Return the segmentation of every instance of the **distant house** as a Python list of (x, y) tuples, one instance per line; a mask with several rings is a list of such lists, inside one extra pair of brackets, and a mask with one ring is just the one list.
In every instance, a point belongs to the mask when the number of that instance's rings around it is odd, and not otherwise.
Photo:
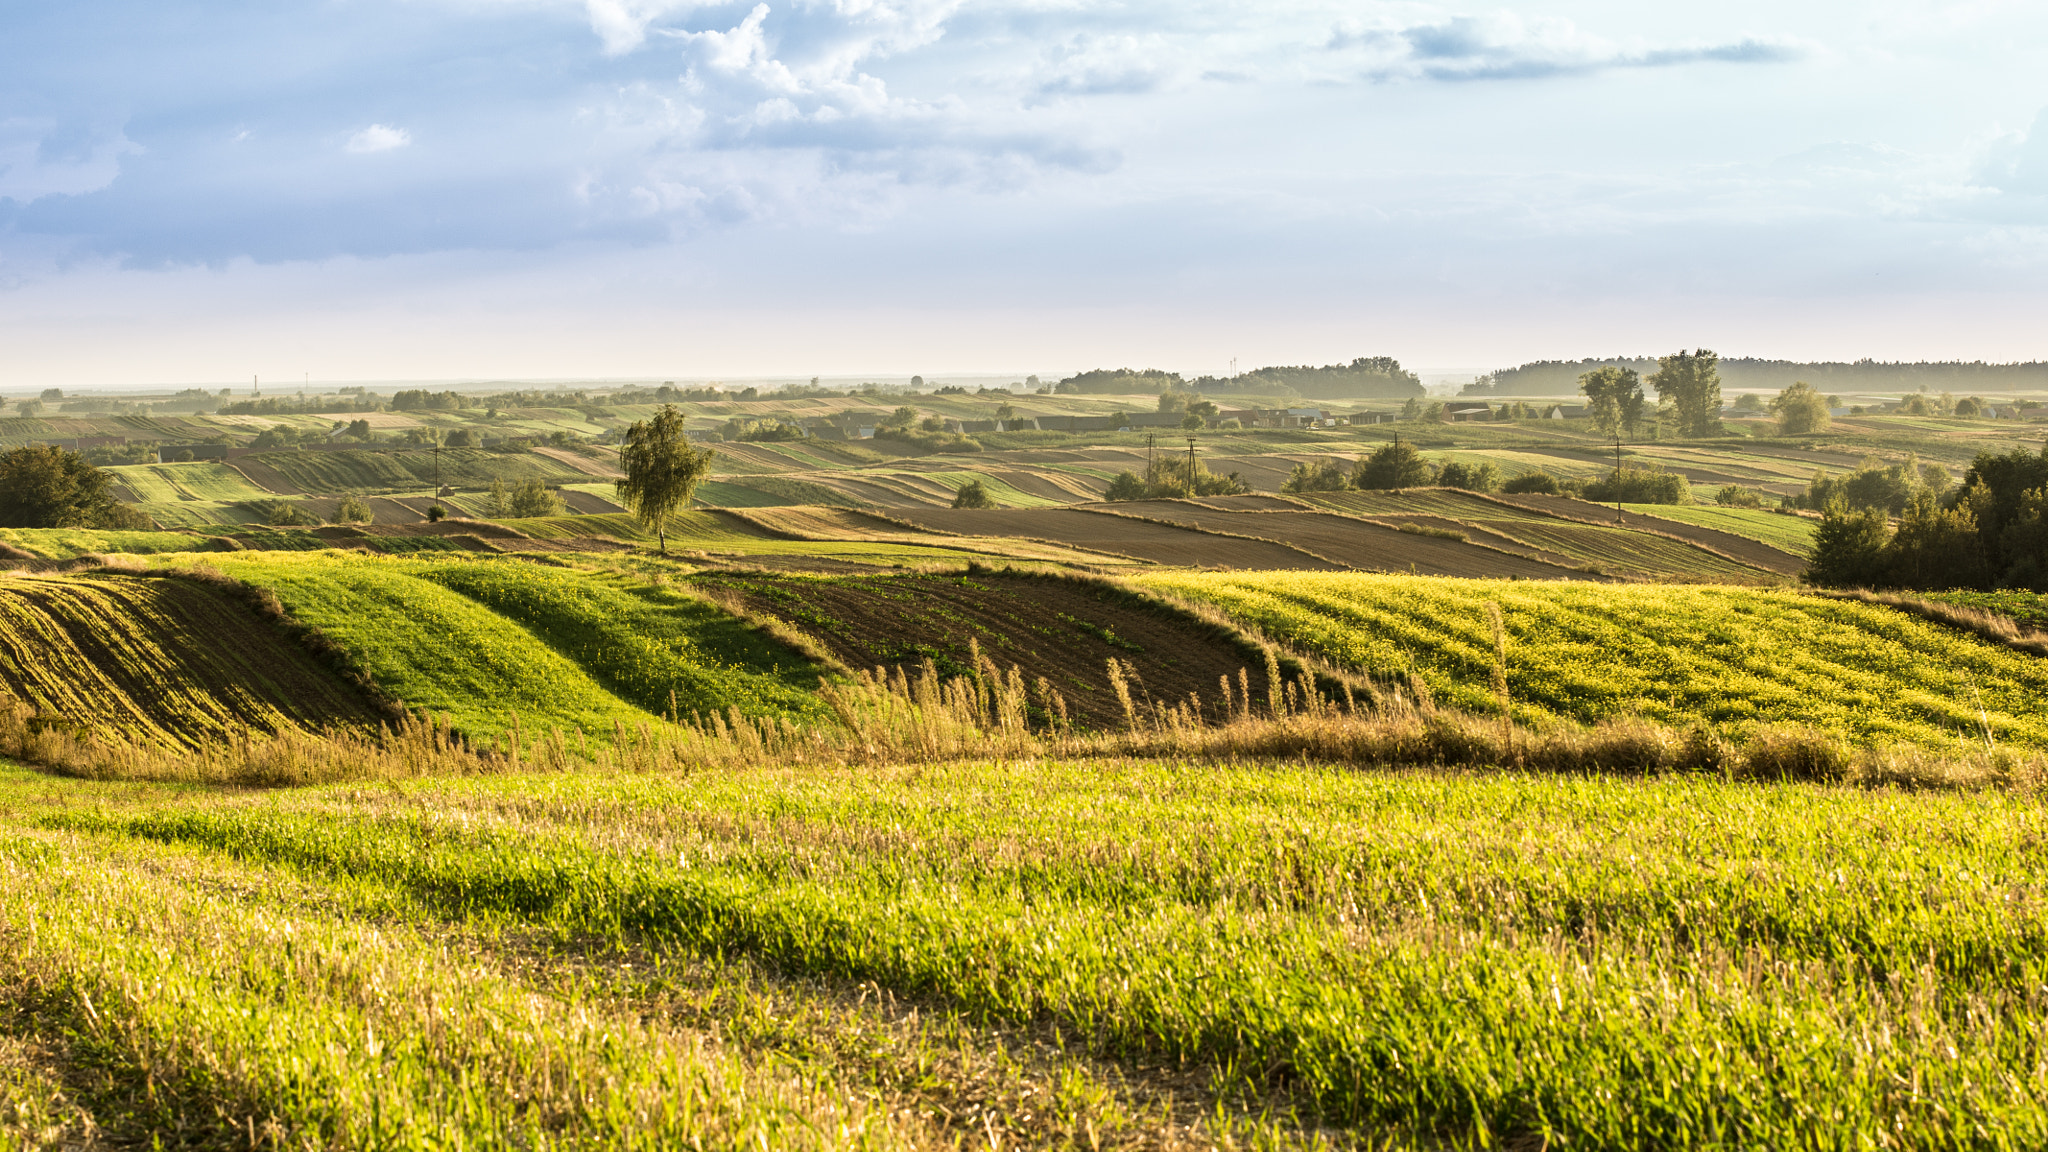
[(1485, 402), (1455, 401), (1444, 404), (1444, 416), (1447, 421), (1460, 422), (1492, 420), (1492, 407)]
[(1398, 414), (1391, 413), (1369, 412), (1352, 413), (1347, 419), (1350, 425), (1369, 425), (1396, 422), (1399, 418)]
[(857, 430), (856, 439), (873, 439), (875, 432), (875, 426), (860, 426)]
[(1588, 413), (1585, 405), (1567, 405), (1559, 404), (1550, 406), (1543, 415), (1544, 419), (1558, 420), (1580, 418), (1584, 418)]

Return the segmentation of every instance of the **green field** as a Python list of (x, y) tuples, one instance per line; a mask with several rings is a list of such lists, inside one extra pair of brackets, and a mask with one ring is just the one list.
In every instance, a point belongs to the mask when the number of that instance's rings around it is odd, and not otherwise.
[(269, 499), (273, 494), (249, 481), (243, 474), (224, 464), (205, 462), (178, 463), (111, 467), (108, 471), (118, 483), (124, 484), (144, 502), (209, 501), (233, 501)]
[[(421, 448), (402, 451), (281, 451), (256, 454), (246, 459), (273, 469), (303, 492), (314, 493), (398, 492), (431, 489), (437, 470), (436, 453)], [(549, 458), (531, 453), (505, 453), (474, 449), (442, 449), (438, 454), (438, 472), (443, 485), (469, 487), (488, 486), (494, 478), (512, 484), (529, 479), (584, 479), (588, 476)]]
[(2047, 748), (2048, 663), (1889, 609), (1780, 591), (1705, 586), (1597, 585), (1317, 573), (1160, 574), (1137, 577), (1146, 587), (1209, 602), (1275, 636), (1390, 684), (1418, 675), (1441, 702), (1476, 711), (1493, 710), (1493, 643), (1485, 605), (1500, 605), (1508, 638), (1506, 672), (1517, 720), (1540, 725), (1565, 720), (1587, 723), (1635, 714), (1679, 726), (1701, 721), (1739, 732), (1777, 721), (1810, 725), (1859, 742), (1909, 742), (1932, 747), (1982, 745), (1986, 728), (1997, 742)]
[(535, 734), (558, 728), (609, 741), (615, 723), (634, 727), (668, 711), (671, 691), (681, 712), (736, 708), (749, 715), (814, 714), (816, 674), (802, 657), (748, 630), (709, 605), (650, 583), (505, 559), (419, 559), (329, 552), (243, 553), (207, 557), (209, 562), (245, 582), (272, 589), (295, 618), (320, 628), (349, 651), (384, 691), (411, 706), (449, 717), (460, 731), (495, 738), (516, 723)]
[(1623, 504), (1628, 512), (1663, 518), (1752, 538), (1797, 556), (1809, 556), (1818, 520), (1755, 509), (1744, 509), (1705, 504), (1679, 506), (1638, 504)]
[(201, 550), (207, 546), (207, 538), (183, 532), (116, 531), (89, 529), (20, 529), (0, 528), (0, 542), (45, 559), (66, 559), (89, 554), (137, 554), (142, 555)]
[(39, 990), (38, 1012), (4, 1017), (11, 1034), (58, 1044), (73, 1066), (22, 1079), (18, 1096), (57, 1098), (54, 1083), (158, 1083), (157, 1095), (81, 1094), (118, 1138), (182, 1123), (236, 1136), (255, 1115), (279, 1144), (321, 1146), (1092, 1147), (1149, 1144), (1170, 1127), (1195, 1146), (1584, 1147), (2030, 1147), (2048, 1139), (2036, 990), (2048, 983), (2047, 872), (2033, 799), (1996, 793), (1927, 795), (1697, 780), (1543, 779), (1160, 763), (1042, 762), (848, 770), (753, 768), (654, 778), (555, 775), (235, 796), (144, 796), (2, 776), (0, 988)]
[(1993, 592), (1953, 591), (1924, 593), (1925, 598), (1994, 613), (2037, 628), (2048, 629), (2048, 594), (2017, 590), (2002, 590)]

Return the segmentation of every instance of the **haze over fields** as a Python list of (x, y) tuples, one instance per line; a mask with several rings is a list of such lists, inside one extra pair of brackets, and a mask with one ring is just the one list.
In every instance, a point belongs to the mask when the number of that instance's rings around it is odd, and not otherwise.
[(0, 28), (0, 389), (268, 381), (1038, 372), (1144, 362), (1200, 375), (1258, 363), (1328, 362), (1382, 349), (1424, 373), (1477, 373), (1526, 361), (1709, 345), (1737, 354), (1796, 359), (2038, 359), (2048, 241), (2048, 86), (2037, 64), (2048, 11), (2022, 3), (1623, 4), (1610, 2), (1054, 6), (921, 0), (829, 5), (573, 0), (168, 5), (115, 0), (92, 5), (9, 5)]

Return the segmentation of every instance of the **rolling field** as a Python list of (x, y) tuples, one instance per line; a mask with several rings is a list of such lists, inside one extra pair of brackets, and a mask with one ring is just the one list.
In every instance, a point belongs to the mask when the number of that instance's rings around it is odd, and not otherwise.
[(0, 528), (0, 543), (40, 559), (62, 560), (90, 554), (126, 554), (145, 555), (202, 550), (208, 547), (209, 537), (183, 532), (121, 531), (90, 529), (20, 529)]
[(212, 501), (224, 502), (270, 498), (273, 494), (249, 481), (246, 476), (225, 464), (206, 462), (120, 466), (106, 469), (117, 482), (125, 485), (143, 502)]
[(1754, 539), (1794, 556), (1805, 557), (1811, 554), (1813, 535), (1819, 520), (1753, 509), (1735, 508), (1704, 504), (1683, 506), (1624, 504), (1626, 510), (1636, 514), (1694, 525)]
[[(282, 493), (386, 492), (430, 489), (435, 475), (435, 453), (414, 448), (406, 451), (283, 451), (262, 453), (236, 460), (234, 465), (260, 484)], [(588, 478), (585, 473), (554, 460), (531, 453), (509, 454), (482, 450), (450, 448), (439, 452), (439, 469), (443, 484), (468, 487), (487, 486), (495, 478), (511, 484), (527, 479), (575, 482)]]
[(1985, 740), (2048, 748), (2047, 663), (1888, 609), (1779, 591), (1640, 585), (1598, 587), (1560, 582), (1445, 581), (1357, 574), (1160, 574), (1137, 577), (1143, 586), (1208, 602), (1300, 647), (1389, 683), (1418, 675), (1441, 702), (1476, 711), (1492, 710), (1493, 647), (1485, 605), (1499, 604), (1508, 631), (1507, 677), (1517, 720), (1539, 725), (1564, 719), (1585, 723), (1634, 714), (1680, 726), (1700, 721), (1738, 731), (1780, 721), (1810, 725), (1858, 742), (1900, 742), (1955, 747)]
[(62, 1133), (96, 1122), (111, 1140), (148, 1146), (152, 1132), (207, 1146), (266, 1141), (280, 1146), (925, 1148), (954, 1147), (2030, 1147), (2048, 1140), (2037, 991), (2048, 982), (2048, 875), (2034, 799), (1998, 793), (1916, 794), (1689, 779), (1527, 778), (1135, 762), (1031, 762), (849, 770), (741, 768), (667, 777), (554, 775), (305, 790), (263, 796), (146, 794), (1, 775), (0, 1030), (23, 1058), (12, 1092)]
[(100, 733), (168, 749), (243, 733), (375, 726), (380, 717), (359, 692), (245, 605), (217, 587), (190, 581), (101, 572), (59, 577), (12, 574), (0, 578), (0, 690), (72, 731)]
[(332, 552), (224, 554), (208, 559), (237, 579), (274, 590), (291, 615), (326, 632), (353, 655), (382, 689), (411, 707), (450, 717), (457, 730), (493, 738), (518, 724), (528, 731), (579, 730), (595, 740), (610, 740), (615, 723), (634, 728), (668, 711), (671, 691), (681, 712), (736, 708), (749, 715), (803, 715), (815, 712), (816, 673), (802, 657), (748, 631), (710, 606), (645, 583), (512, 560), (418, 560)]

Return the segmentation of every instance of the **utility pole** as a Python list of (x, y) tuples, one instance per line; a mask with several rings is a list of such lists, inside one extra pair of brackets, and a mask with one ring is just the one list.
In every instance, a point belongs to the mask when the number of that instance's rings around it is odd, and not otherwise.
[(1195, 446), (1196, 438), (1190, 434), (1187, 438), (1188, 444), (1188, 461), (1187, 472), (1189, 484), (1189, 493), (1191, 497), (1197, 494), (1196, 489), (1196, 463)]
[(1154, 473), (1156, 441), (1156, 433), (1148, 433), (1147, 478), (1149, 483)]
[(1621, 439), (1618, 429), (1615, 434), (1615, 457), (1616, 461), (1615, 478), (1615, 490), (1617, 517), (1619, 521), (1622, 511), (1622, 485), (1621, 480), (1622, 462)]

